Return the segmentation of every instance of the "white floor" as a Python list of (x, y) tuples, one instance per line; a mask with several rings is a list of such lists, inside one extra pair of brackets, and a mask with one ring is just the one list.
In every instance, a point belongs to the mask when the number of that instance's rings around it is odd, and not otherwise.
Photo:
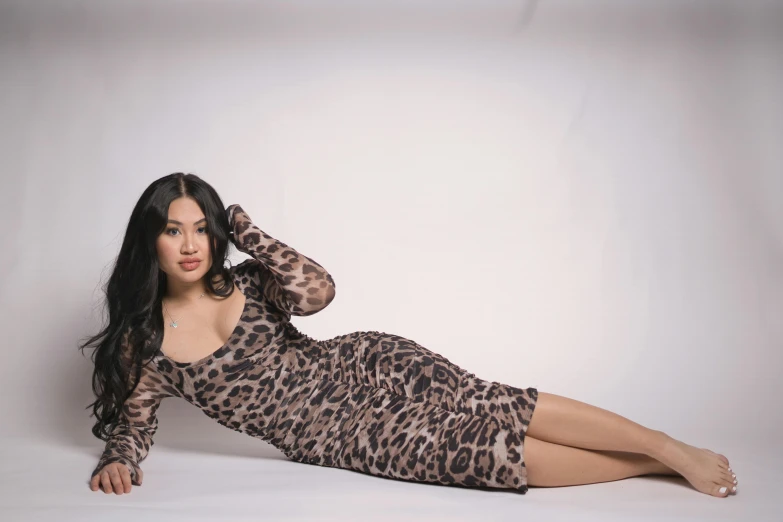
[(723, 448), (741, 481), (738, 493), (727, 498), (715, 498), (697, 492), (682, 479), (663, 477), (640, 477), (608, 483), (559, 488), (531, 488), (526, 495), (503, 491), (489, 491), (391, 480), (345, 470), (297, 463), (289, 460), (267, 443), (232, 432), (217, 446), (198, 442), (187, 444), (156, 443), (143, 465), (144, 483), (127, 494), (119, 495), (91, 491), (87, 481), (101, 451), (100, 440), (87, 448), (42, 440), (3, 439), (0, 449), (0, 521), (40, 521), (192, 521), (196, 520), (249, 521), (301, 520), (314, 521), (491, 521), (572, 521), (655, 520), (680, 521), (700, 520), (783, 521), (780, 448), (748, 447)]

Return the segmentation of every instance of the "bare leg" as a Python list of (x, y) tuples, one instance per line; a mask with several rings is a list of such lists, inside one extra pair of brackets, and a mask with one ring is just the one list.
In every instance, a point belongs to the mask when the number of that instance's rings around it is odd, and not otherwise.
[(652, 430), (614, 413), (588, 404), (564, 397), (539, 391), (538, 400), (527, 433), (530, 437), (546, 442), (583, 449), (640, 453), (653, 458), (684, 477), (699, 491), (721, 497), (727, 496), (736, 484), (736, 478), (730, 469), (728, 459), (709, 450), (697, 448), (673, 439), (661, 431)]
[(528, 485), (535, 487), (558, 487), (614, 481), (637, 476), (656, 474), (677, 476), (679, 474), (653, 458), (638, 453), (588, 450), (546, 442), (527, 435), (525, 439), (525, 459), (528, 475)]
[(664, 446), (666, 437), (664, 433), (647, 428), (615, 413), (565, 397), (539, 391), (538, 401), (526, 434), (535, 438), (552, 443), (587, 449), (633, 452), (649, 455), (658, 451)]

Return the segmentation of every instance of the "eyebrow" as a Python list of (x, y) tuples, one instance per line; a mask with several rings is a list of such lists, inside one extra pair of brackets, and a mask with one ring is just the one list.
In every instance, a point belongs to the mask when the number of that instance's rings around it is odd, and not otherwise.
[[(169, 224), (170, 223), (174, 223), (178, 225), (181, 225), (184, 224), (176, 220), (170, 219), (168, 219)], [(203, 218), (193, 223), (193, 225), (195, 225), (203, 221), (206, 221), (206, 218)]]

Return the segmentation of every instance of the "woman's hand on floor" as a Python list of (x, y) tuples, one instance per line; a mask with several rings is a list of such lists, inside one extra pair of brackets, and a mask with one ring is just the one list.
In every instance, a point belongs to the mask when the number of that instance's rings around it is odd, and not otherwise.
[[(103, 490), (107, 494), (114, 492), (118, 495), (131, 492), (132, 485), (130, 471), (123, 463), (110, 463), (103, 467), (91, 480), (90, 486), (93, 491), (97, 491), (101, 485)], [(143, 478), (143, 472), (138, 470), (139, 475), (138, 479), (140, 485)]]

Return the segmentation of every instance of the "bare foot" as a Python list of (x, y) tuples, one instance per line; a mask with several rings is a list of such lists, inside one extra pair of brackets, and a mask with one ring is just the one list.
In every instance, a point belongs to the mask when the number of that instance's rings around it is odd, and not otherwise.
[(682, 476), (678, 472), (670, 468), (661, 462), (655, 459), (651, 459), (651, 465), (650, 469), (649, 474), (659, 475)]
[(682, 476), (699, 491), (716, 497), (725, 497), (737, 491), (737, 482), (736, 477), (730, 469), (728, 459), (724, 456), (703, 448), (697, 448), (667, 436), (666, 441), (660, 455), (656, 455), (656, 459)]

